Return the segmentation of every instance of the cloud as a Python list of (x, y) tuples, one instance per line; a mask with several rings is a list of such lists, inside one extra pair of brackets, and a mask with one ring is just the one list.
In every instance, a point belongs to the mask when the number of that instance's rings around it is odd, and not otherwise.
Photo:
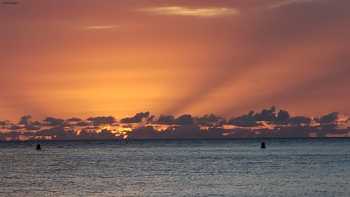
[(151, 119), (154, 117), (150, 116), (150, 113), (148, 112), (139, 112), (141, 113), (137, 113), (135, 116), (131, 117), (128, 117), (121, 119), (121, 122), (124, 123), (139, 123), (143, 121), (148, 121), (151, 117)]
[[(125, 139), (125, 137), (132, 139), (213, 139), (273, 137), (322, 137), (329, 136), (348, 137), (350, 134), (349, 117), (341, 114), (337, 112), (329, 113), (318, 118), (313, 118), (305, 116), (296, 116), (290, 117), (288, 111), (281, 110), (277, 113), (275, 106), (270, 108), (262, 110), (260, 114), (252, 111), (247, 114), (233, 118), (228, 121), (224, 118), (211, 114), (200, 117), (187, 114), (175, 118), (171, 115), (158, 117), (159, 119), (154, 121), (150, 120), (147, 124), (140, 124), (135, 127), (129, 125), (117, 124), (115, 119), (111, 116), (100, 116), (86, 119), (94, 123), (95, 126), (87, 125), (67, 125), (66, 122), (71, 120), (76, 121), (83, 121), (79, 118), (61, 119), (49, 117), (39, 124), (32, 122), (30, 116), (24, 116), (20, 119), (31, 122), (31, 127), (24, 127), (22, 123), (13, 123), (6, 121), (0, 121), (0, 141), (29, 140), (106, 140)], [(127, 118), (132, 123), (139, 122), (152, 117), (149, 112), (139, 112), (135, 116)], [(164, 120), (170, 123), (165, 123), (163, 129), (159, 129), (160, 119)]]
[(86, 120), (93, 122), (92, 123), (95, 125), (112, 124), (116, 122), (116, 119), (114, 117), (110, 116), (100, 116), (96, 117), (91, 117)]
[(234, 8), (220, 7), (209, 7), (197, 8), (193, 8), (178, 6), (166, 6), (162, 7), (158, 7), (146, 8), (140, 10), (146, 12), (151, 13), (157, 15), (172, 15), (183, 16), (204, 17), (217, 17), (226, 16), (237, 15), (241, 12), (239, 10)]
[(56, 118), (52, 117), (48, 117), (43, 121), (47, 123), (47, 125), (52, 126), (59, 126), (63, 125), (64, 121), (64, 119)]
[(91, 26), (85, 26), (84, 30), (85, 29), (88, 30), (106, 30), (115, 29), (121, 27), (118, 25), (93, 25)]
[(183, 125), (190, 125), (194, 124), (194, 122), (193, 117), (189, 114), (186, 114), (179, 116), (175, 121), (176, 124)]
[(291, 5), (295, 4), (304, 3), (310, 3), (315, 1), (317, 0), (283, 0), (285, 1), (281, 1), (273, 4), (268, 7), (271, 9), (273, 9), (282, 7)]

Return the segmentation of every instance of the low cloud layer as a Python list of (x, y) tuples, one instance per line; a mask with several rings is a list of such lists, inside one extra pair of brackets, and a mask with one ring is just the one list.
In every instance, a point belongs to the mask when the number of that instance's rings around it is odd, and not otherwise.
[(63, 119), (51, 117), (46, 118), (42, 121), (34, 121), (31, 116), (27, 115), (20, 118), (17, 124), (9, 121), (0, 121), (0, 141), (47, 140), (100, 140), (133, 139), (214, 139), (236, 138), (295, 137), (350, 137), (350, 130), (349, 117), (336, 112), (331, 113), (318, 117), (294, 116), (290, 115), (288, 111), (272, 107), (258, 112), (251, 111), (246, 114), (228, 119), (213, 114), (209, 114), (197, 117), (189, 114), (181, 115), (177, 117), (170, 115), (162, 115), (158, 117), (152, 115), (148, 112), (139, 112), (135, 116), (123, 118), (119, 120), (111, 116), (101, 116), (88, 118), (85, 120), (78, 118)]

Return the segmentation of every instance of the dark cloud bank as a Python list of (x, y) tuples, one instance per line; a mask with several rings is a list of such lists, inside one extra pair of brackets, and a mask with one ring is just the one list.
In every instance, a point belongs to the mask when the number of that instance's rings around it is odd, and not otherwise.
[(119, 120), (111, 116), (106, 116), (92, 117), (85, 119), (75, 118), (63, 119), (52, 117), (48, 117), (41, 121), (35, 121), (28, 115), (21, 117), (17, 123), (6, 121), (0, 121), (0, 140), (5, 141), (28, 140), (105, 140), (130, 139), (219, 139), (242, 138), (261, 138), (318, 137), (350, 137), (350, 132), (349, 117), (335, 112), (318, 117), (292, 116), (285, 110), (278, 110), (274, 107), (257, 112), (252, 111), (246, 114), (228, 119), (212, 114), (196, 117), (189, 114), (185, 114), (177, 117), (170, 115), (161, 115), (157, 117), (147, 112), (141, 112), (131, 117), (123, 118)]

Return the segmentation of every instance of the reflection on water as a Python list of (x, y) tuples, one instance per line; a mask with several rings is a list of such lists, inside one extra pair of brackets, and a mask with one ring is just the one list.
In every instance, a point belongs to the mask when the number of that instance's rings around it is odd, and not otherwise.
[(350, 181), (350, 140), (346, 139), (334, 140), (318, 139), (308, 140), (304, 139), (282, 140), (267, 140), (267, 149), (260, 149), (260, 140), (229, 140), (139, 141), (119, 142), (115, 141), (103, 142), (99, 141), (91, 142), (42, 142), (42, 151), (36, 151), (34, 142), (0, 143), (0, 196), (160, 196), (268, 196), (345, 196), (350, 196), (350, 189), (347, 185)]

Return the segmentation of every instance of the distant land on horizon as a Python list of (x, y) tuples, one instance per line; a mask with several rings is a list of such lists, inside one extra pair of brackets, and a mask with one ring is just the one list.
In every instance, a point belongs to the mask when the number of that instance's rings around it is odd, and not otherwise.
[(252, 111), (243, 115), (227, 119), (223, 117), (212, 114), (200, 116), (193, 116), (189, 114), (184, 114), (179, 116), (167, 115), (154, 116), (149, 112), (141, 112), (129, 117), (125, 117), (118, 120), (112, 116), (99, 116), (83, 119), (74, 117), (68, 119), (64, 119), (53, 117), (48, 117), (41, 121), (32, 120), (30, 115), (22, 116), (18, 122), (4, 121), (0, 121), (0, 141), (54, 140), (106, 140), (129, 139), (221, 139), (244, 138), (308, 138), (341, 137), (350, 137), (350, 120), (348, 116), (335, 112), (329, 113), (319, 117), (291, 116), (287, 110), (279, 109), (273, 107), (256, 112)]

